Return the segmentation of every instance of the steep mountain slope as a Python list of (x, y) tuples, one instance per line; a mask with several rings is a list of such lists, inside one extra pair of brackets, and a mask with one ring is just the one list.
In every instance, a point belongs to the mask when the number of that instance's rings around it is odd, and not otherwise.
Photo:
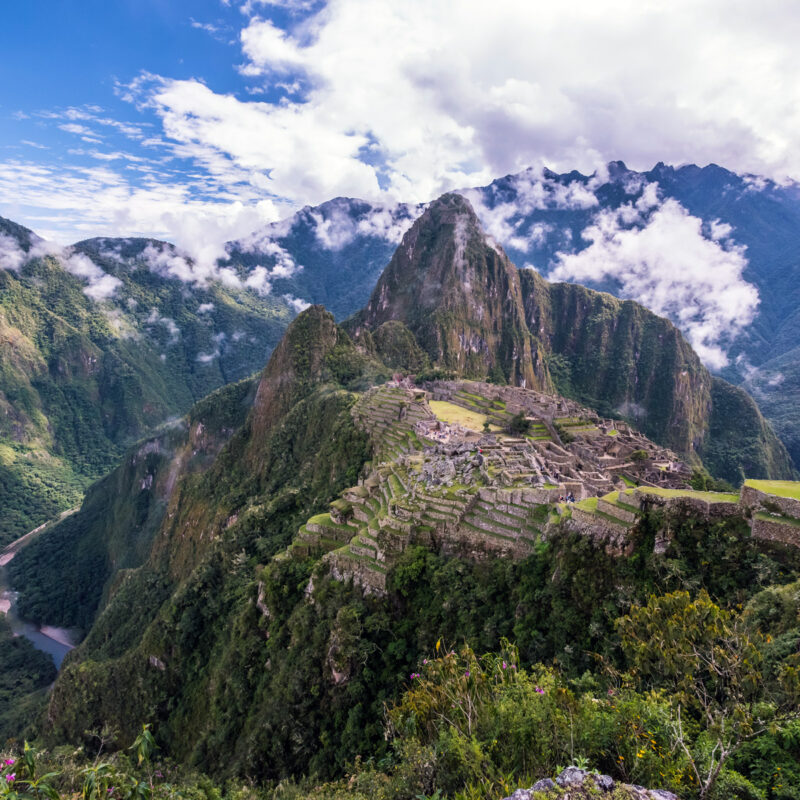
[[(516, 270), (498, 245), (485, 235), (467, 199), (453, 193), (436, 200), (411, 227), (377, 284), (366, 307), (345, 323), (357, 339), (367, 331), (377, 332), (388, 322), (405, 324), (435, 367), (466, 377), (491, 377), (514, 385), (551, 389), (551, 377), (562, 394), (577, 399), (602, 413), (628, 419), (655, 440), (693, 460), (704, 457), (715, 474), (740, 483), (744, 475), (791, 476), (792, 468), (785, 450), (742, 390), (720, 382), (716, 396), (722, 398), (721, 385), (727, 386), (726, 396), (736, 401), (755, 425), (741, 428), (720, 402), (713, 403), (711, 376), (678, 330), (669, 322), (637, 304), (571, 284), (550, 284), (532, 270)], [(708, 433), (713, 424), (716, 440), (727, 444), (710, 448)]]
[[(646, 172), (631, 171), (621, 162), (613, 162), (593, 176), (529, 169), (462, 192), (472, 203), (482, 224), (518, 267), (533, 266), (547, 278), (553, 274), (642, 303), (680, 327), (694, 345), (708, 347), (708, 363), (728, 381), (762, 386), (765, 408), (779, 409), (771, 419), (789, 445), (796, 465), (800, 465), (800, 452), (795, 445), (800, 424), (791, 399), (800, 387), (780, 357), (797, 346), (800, 302), (800, 191), (795, 184), (782, 185), (750, 175), (738, 175), (714, 165), (673, 167), (661, 164)], [(231, 247), (231, 260), (278, 267), (275, 288), (312, 302), (325, 302), (341, 320), (361, 307), (404, 232), (423, 209), (419, 207), (375, 205), (359, 200), (339, 198), (316, 208), (310, 208)], [(585, 260), (569, 261), (582, 253)]]
[(483, 377), (497, 368), (514, 384), (536, 388), (550, 388), (550, 383), (540, 346), (526, 326), (518, 272), (501, 251), (487, 240), (469, 203), (458, 194), (450, 194), (436, 200), (409, 230), (379, 280), (366, 307), (348, 324), (357, 334), (360, 328), (375, 329), (388, 321), (403, 321), (436, 366), (469, 377)]
[[(566, 675), (578, 678), (593, 662), (590, 652), (613, 657), (613, 620), (651, 593), (695, 581), (726, 600), (743, 602), (762, 581), (784, 582), (795, 574), (799, 556), (790, 500), (780, 525), (787, 540), (756, 540), (734, 497), (655, 487), (607, 489), (614, 476), (662, 477), (665, 486), (680, 487), (689, 473), (671, 455), (626, 426), (619, 428), (568, 401), (527, 389), (466, 382), (429, 382), (426, 389), (383, 384), (362, 393), (350, 388), (383, 382), (388, 372), (357, 347), (325, 310), (312, 306), (292, 323), (253, 392), (236, 393), (236, 415), (247, 413), (244, 423), (222, 445), (182, 461), (197, 449), (198, 423), (211, 432), (228, 429), (227, 388), (182, 431), (163, 462), (140, 467), (131, 459), (101, 491), (117, 491), (128, 481), (129, 496), (152, 508), (148, 495), (175, 479), (145, 560), (111, 576), (101, 611), (83, 644), (68, 657), (51, 695), (47, 717), (48, 736), (74, 742), (102, 723), (117, 726), (125, 744), (145, 721), (155, 723), (161, 746), (173, 756), (211, 772), (260, 780), (303, 774), (338, 775), (358, 756), (385, 755), (383, 707), (403, 689), (404, 676), (436, 648), (437, 637), (487, 650), (504, 636), (516, 639), (524, 663), (557, 659)], [(511, 436), (501, 431), (519, 409), (537, 410), (527, 436)], [(557, 501), (567, 491), (587, 491), (587, 498), (571, 505)], [(368, 574), (380, 576), (381, 593), (362, 592)], [(554, 421), (575, 438), (558, 445)], [(36, 563), (24, 550), (12, 563), (32, 566)], [(465, 424), (438, 419), (434, 409)], [(610, 757), (600, 766), (620, 772)], [(45, 538), (62, 536), (57, 525)]]
[(165, 244), (146, 240), (91, 240), (64, 251), (48, 245), (30, 231), (0, 219), (1, 248), (6, 257), (0, 272), (0, 500), (5, 512), (0, 524), (0, 544), (12, 540), (77, 502), (87, 485), (114, 466), (128, 444), (165, 421), (184, 413), (192, 403), (223, 384), (241, 379), (260, 367), (294, 313), (287, 303), (214, 281), (188, 288), (186, 282), (153, 264), (153, 253), (188, 268), (189, 264)]

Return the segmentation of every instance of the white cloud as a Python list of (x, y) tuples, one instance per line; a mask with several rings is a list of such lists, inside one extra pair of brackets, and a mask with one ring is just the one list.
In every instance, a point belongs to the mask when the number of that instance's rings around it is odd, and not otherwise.
[(0, 233), (0, 269), (18, 271), (22, 266), (26, 259), (26, 255), (14, 238), (3, 233)]
[(325, 248), (333, 251), (340, 250), (359, 236), (369, 236), (383, 239), (394, 244), (399, 244), (403, 236), (417, 218), (424, 210), (426, 204), (409, 205), (405, 204), (379, 204), (364, 212), (359, 209), (355, 211), (346, 200), (341, 203), (327, 203), (325, 208), (314, 212), (307, 212), (314, 224), (314, 231), (317, 241)]
[(213, 302), (209, 302), (207, 303), (203, 303), (198, 306), (197, 313), (202, 314), (208, 313), (214, 310), (215, 306)]
[(268, 295), (271, 291), (270, 272), (266, 267), (259, 265), (252, 269), (245, 280), (245, 286), (253, 290), (262, 295)]
[(227, 268), (220, 268), (216, 263), (217, 253), (209, 252), (206, 257), (199, 260), (193, 259), (187, 254), (182, 253), (171, 244), (150, 242), (142, 252), (142, 256), (151, 271), (164, 277), (176, 279), (186, 283), (190, 283), (200, 286), (204, 286), (211, 280), (217, 280), (230, 287), (240, 287), (241, 283), (237, 275), (231, 270)]
[(148, 316), (145, 321), (145, 325), (152, 326), (160, 325), (165, 328), (169, 336), (168, 344), (173, 345), (177, 343), (180, 337), (181, 332), (175, 321), (167, 316), (161, 315), (156, 308), (152, 308)]
[(540, 244), (553, 228), (546, 223), (534, 224), (529, 230), (525, 230), (526, 217), (536, 211), (555, 210), (565, 211), (590, 209), (600, 204), (593, 191), (606, 179), (601, 169), (586, 183), (575, 180), (565, 183), (557, 180), (540, 168), (529, 168), (507, 179), (502, 190), (505, 200), (494, 199), (492, 204), (480, 189), (462, 189), (460, 193), (469, 200), (482, 224), (490, 235), (505, 245), (520, 250), (527, 250), (533, 245)]
[(633, 299), (660, 315), (670, 318), (683, 332), (704, 363), (714, 370), (728, 365), (727, 346), (754, 318), (759, 301), (757, 289), (743, 279), (743, 271), (747, 264), (744, 248), (704, 237), (702, 220), (692, 216), (675, 199), (668, 199), (654, 207), (650, 205), (655, 195), (653, 190), (643, 194), (644, 200), (623, 205), (620, 209), (599, 211), (581, 235), (589, 246), (577, 253), (558, 253), (556, 266), (549, 274), (549, 279), (600, 283), (611, 281), (617, 284), (622, 297)]
[(29, 259), (50, 256), (57, 259), (65, 271), (69, 272), (86, 283), (83, 290), (84, 294), (94, 301), (99, 302), (111, 298), (121, 286), (122, 282), (117, 278), (107, 273), (83, 253), (76, 252), (71, 248), (64, 248), (56, 243), (42, 239), (38, 239), (33, 243), (28, 255)]
[(242, 50), (249, 63), (242, 69), (246, 74), (255, 75), (265, 72), (284, 72), (294, 69), (305, 69), (305, 55), (288, 33), (277, 27), (270, 20), (256, 19), (241, 33)]
[(284, 294), (283, 298), (298, 314), (311, 306), (311, 303), (299, 298), (294, 297), (289, 294)]

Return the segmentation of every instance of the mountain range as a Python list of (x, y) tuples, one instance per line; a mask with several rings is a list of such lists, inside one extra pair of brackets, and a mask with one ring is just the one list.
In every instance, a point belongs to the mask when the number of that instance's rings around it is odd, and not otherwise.
[[(793, 400), (800, 380), (793, 366), (799, 333), (800, 189), (796, 184), (781, 185), (754, 175), (739, 175), (715, 165), (672, 167), (661, 163), (644, 173), (630, 170), (621, 162), (613, 162), (591, 176), (531, 169), (496, 180), (484, 187), (463, 190), (487, 232), (501, 245), (517, 268), (532, 268), (548, 280), (575, 282), (641, 303), (678, 326), (713, 373), (751, 392), (789, 449), (797, 467), (800, 463), (800, 425)], [(259, 253), (259, 263), (272, 267), (289, 263), (291, 268), (274, 281), (274, 290), (324, 304), (341, 320), (362, 307), (404, 233), (425, 206), (379, 204), (339, 197), (262, 230), (245, 241), (228, 245), (232, 264)]]
[[(160, 748), (177, 763), (225, 779), (257, 782), (339, 778), (365, 758), (373, 769), (408, 775), (415, 792), (464, 786), (471, 754), (499, 740), (456, 739), (448, 728), (432, 749), (411, 733), (420, 705), (402, 725), (386, 721), (432, 660), (505, 647), (495, 666), (537, 670), (533, 702), (547, 693), (568, 703), (554, 713), (583, 709), (563, 741), (532, 767), (538, 778), (550, 774), (576, 731), (591, 761), (618, 778), (694, 792), (688, 770), (668, 759), (668, 734), (648, 726), (648, 742), (666, 755), (639, 765), (624, 730), (641, 746), (634, 719), (670, 713), (650, 686), (622, 702), (623, 687), (596, 663), (624, 668), (617, 621), (656, 594), (702, 586), (721, 605), (746, 604), (769, 641), (769, 675), (792, 665), (797, 637), (796, 588), (800, 567), (798, 484), (780, 480), (746, 481), (740, 492), (703, 491), (717, 485), (702, 467), (735, 477), (751, 469), (773, 478), (792, 477), (788, 455), (745, 392), (710, 374), (676, 326), (634, 302), (516, 268), (462, 194), (438, 197), (408, 228), (361, 310), (340, 323), (320, 304), (294, 317), (260, 373), (220, 387), (126, 451), (119, 466), (89, 488), (80, 510), (49, 527), (16, 553), (7, 567), (22, 615), (38, 623), (80, 628), (85, 638), (67, 657), (50, 692), (44, 670), (0, 717), (0, 731), (30, 731), (51, 744), (85, 743), (113, 730), (116, 747), (127, 747), (146, 724), (154, 724)], [(723, 773), (729, 781), (772, 781), (776, 765), (794, 775), (796, 742), (768, 731), (753, 750)], [(699, 721), (691, 746), (701, 753), (706, 732)], [(454, 678), (469, 687), (474, 658)], [(477, 775), (492, 761), (480, 756)]]
[[(9, 509), (0, 529), (0, 542), (13, 539), (78, 502), (86, 487), (115, 464), (128, 444), (181, 414), (209, 391), (257, 371), (295, 313), (309, 303), (323, 303), (340, 321), (363, 307), (400, 240), (426, 206), (337, 198), (227, 244), (225, 260), (200, 264), (168, 243), (141, 239), (95, 239), (58, 249), (9, 220), (0, 220), (0, 253), (4, 348), (0, 389), (4, 410), (1, 469), (4, 507)], [(715, 474), (738, 483), (746, 475), (775, 475), (784, 468), (776, 454), (725, 440), (725, 421), (715, 421), (716, 442), (703, 444), (708, 426), (692, 410), (681, 419), (638, 399), (639, 390), (629, 388), (628, 354), (621, 351), (614, 370), (594, 371), (589, 321), (641, 313), (638, 307), (583, 293), (573, 281), (637, 301), (671, 319), (714, 370), (701, 405), (716, 393), (715, 408), (745, 414), (754, 441), (771, 438), (751, 400), (717, 378), (721, 377), (748, 390), (798, 462), (797, 376), (793, 351), (798, 325), (796, 286), (800, 196), (797, 189), (714, 167), (657, 167), (639, 174), (614, 161), (599, 175), (528, 170), (461, 193), (470, 200), (482, 225), (519, 268), (529, 307), (508, 310), (531, 330), (544, 326), (536, 339), (539, 379), (606, 414), (623, 416), (682, 452), (695, 448)], [(666, 373), (641, 391), (653, 397), (670, 385), (664, 399), (678, 396)], [(539, 293), (532, 289), (541, 276), (562, 279)], [(534, 381), (533, 375), (508, 374), (505, 379)], [(685, 426), (684, 433), (667, 432), (666, 425)], [(735, 443), (744, 467), (731, 454)], [(616, 347), (625, 347), (615, 327)], [(685, 244), (672, 252), (674, 240)]]

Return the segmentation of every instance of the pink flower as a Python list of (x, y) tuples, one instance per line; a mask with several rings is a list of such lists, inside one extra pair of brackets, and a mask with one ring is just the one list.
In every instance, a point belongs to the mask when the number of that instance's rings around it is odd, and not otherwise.
[(465, 677), (469, 678), (470, 676), (470, 672), (468, 669), (465, 673)]
[(545, 693), (543, 689), (539, 687), (536, 687), (535, 689), (536, 693), (543, 695)]
[(609, 689), (607, 694), (609, 695), (607, 696), (613, 696), (615, 693), (613, 689)]
[(11, 766), (15, 763), (15, 759), (11, 758), (12, 759), (6, 759), (4, 762), (6, 766)]
[(502, 663), (502, 669), (505, 670), (507, 669), (507, 664), (504, 660)]
[(14, 781), (16, 777), (14, 773), (9, 773), (11, 774), (6, 775), (6, 781), (10, 783)]

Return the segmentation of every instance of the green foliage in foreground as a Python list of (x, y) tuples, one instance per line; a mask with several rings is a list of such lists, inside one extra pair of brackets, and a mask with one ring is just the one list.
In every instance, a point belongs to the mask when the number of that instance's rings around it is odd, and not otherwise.
[[(60, 740), (80, 741), (84, 730), (111, 722), (129, 742), (136, 725), (152, 719), (164, 750), (179, 761), (218, 776), (250, 779), (260, 783), (310, 776), (334, 780), (358, 759), (398, 759), (396, 751), (384, 738), (384, 706), (396, 702), (410, 673), (435, 650), (436, 639), (468, 644), (476, 653), (495, 650), (503, 636), (519, 645), (519, 667), (538, 677), (536, 663), (554, 667), (553, 684), (607, 702), (608, 666), (622, 673), (627, 669), (615, 621), (651, 595), (689, 588), (693, 596), (705, 588), (716, 603), (729, 607), (747, 603), (760, 588), (789, 581), (797, 574), (797, 554), (790, 550), (766, 549), (752, 540), (743, 521), (700, 522), (689, 518), (674, 524), (675, 538), (666, 554), (653, 553), (653, 537), (662, 524), (656, 517), (647, 519), (630, 559), (612, 558), (582, 536), (555, 537), (522, 563), (497, 559), (479, 563), (444, 557), (418, 546), (407, 551), (389, 578), (389, 598), (372, 598), (315, 570), (315, 563), (281, 558), (258, 570), (254, 564), (285, 544), (299, 513), (293, 501), (291, 508), (273, 504), (229, 529), (228, 537), (165, 604), (153, 597), (158, 616), (133, 619), (124, 610), (158, 583), (141, 573), (103, 613), (77, 659), (68, 659), (49, 708)], [(800, 624), (788, 622), (798, 605), (790, 593), (784, 600), (783, 649), (769, 656), (772, 664), (785, 657), (800, 639)], [(768, 768), (757, 752), (748, 754), (753, 766), (735, 767), (749, 777)], [(628, 690), (633, 704), (645, 701), (650, 687), (631, 686)], [(768, 746), (791, 755), (793, 745), (776, 735)], [(557, 751), (541, 769), (567, 763), (571, 754)], [(164, 672), (148, 664), (149, 655), (163, 656), (168, 666)], [(610, 771), (614, 759), (597, 763)], [(765, 616), (765, 633), (776, 625)], [(258, 596), (268, 614), (256, 607)]]
[(52, 658), (47, 654), (35, 649), (32, 643), (24, 637), (14, 636), (5, 616), (0, 613), (0, 742), (11, 736), (35, 716), (44, 698), (44, 690), (55, 679), (56, 671)]
[[(797, 584), (761, 592), (744, 611), (720, 609), (703, 590), (694, 598), (682, 591), (651, 597), (617, 620), (615, 627), (624, 656), (618, 669), (601, 657), (595, 670), (571, 678), (561, 669), (541, 663), (522, 667), (519, 649), (503, 638), (500, 651), (478, 656), (467, 643), (451, 650), (440, 638), (405, 681), (399, 696), (375, 722), (388, 745), (380, 761), (356, 759), (345, 767), (348, 777), (319, 786), (309, 777), (297, 782), (266, 783), (255, 793), (264, 798), (343, 800), (413, 800), (420, 797), (451, 797), (462, 800), (504, 796), (575, 763), (608, 774), (621, 782), (673, 790), (686, 800), (794, 800), (800, 797), (800, 681), (797, 676), (800, 656), (773, 649), (773, 634), (762, 631), (766, 615), (776, 636), (787, 634), (786, 625), (797, 625)], [(135, 766), (122, 754), (100, 761), (102, 748), (114, 744), (114, 733), (107, 728), (88, 737), (99, 749), (93, 764), (70, 764), (37, 778), (28, 746), (19, 761), (5, 761), (4, 772), (12, 776), (0, 790), (10, 800), (44, 797), (54, 800), (79, 790), (85, 800), (100, 800), (111, 794), (124, 800), (146, 800), (163, 797), (220, 798), (220, 791), (206, 779), (181, 777), (174, 783), (152, 762), (158, 744), (146, 724), (129, 748), (137, 758)], [(370, 656), (359, 641), (362, 630), (357, 614), (345, 609), (336, 614), (337, 636), (332, 652), (338, 669), (349, 670), (348, 658)], [(242, 790), (228, 783), (228, 795), (242, 797)], [(796, 644), (799, 630), (790, 629)]]

